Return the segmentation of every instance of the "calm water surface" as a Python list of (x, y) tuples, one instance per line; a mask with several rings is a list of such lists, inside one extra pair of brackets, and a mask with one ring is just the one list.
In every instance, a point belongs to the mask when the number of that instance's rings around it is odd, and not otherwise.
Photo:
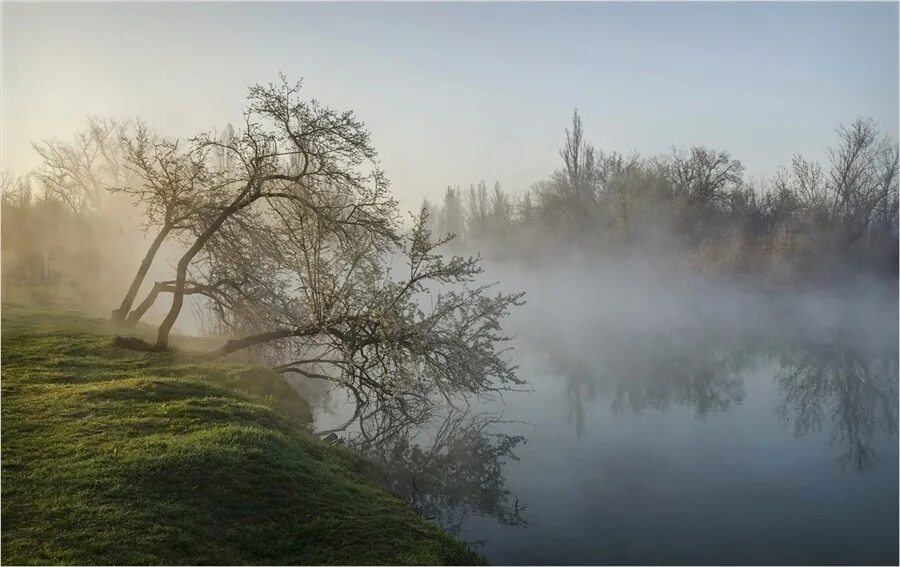
[[(718, 563), (855, 564), (898, 563), (897, 304), (815, 299), (806, 311), (771, 302), (724, 302), (748, 316), (709, 304), (700, 293), (678, 301), (678, 312), (664, 313), (666, 305), (594, 307), (552, 305), (540, 297), (510, 322), (519, 334), (514, 355), (529, 389), (437, 416), (426, 426), (389, 430), (379, 438), (377, 422), (370, 424), (365, 439), (354, 425), (341, 434), (382, 466), (382, 481), (427, 516), (472, 545), (493, 564), (689, 564)], [(338, 393), (323, 397), (316, 421), (321, 430), (339, 423), (351, 413)], [(642, 297), (639, 289), (624, 302)]]

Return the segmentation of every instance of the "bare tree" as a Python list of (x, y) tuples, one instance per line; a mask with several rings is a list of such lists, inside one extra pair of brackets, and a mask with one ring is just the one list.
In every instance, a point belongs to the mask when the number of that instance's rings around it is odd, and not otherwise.
[(15, 176), (6, 169), (0, 172), (0, 202), (6, 204), (27, 205), (32, 201), (33, 193), (30, 178)]
[(124, 321), (160, 247), (172, 231), (186, 227), (186, 211), (190, 202), (183, 195), (196, 185), (194, 178), (202, 174), (199, 164), (191, 162), (190, 156), (180, 153), (178, 143), (162, 140), (138, 119), (124, 121), (108, 118), (89, 117), (86, 128), (76, 134), (72, 141), (46, 140), (33, 146), (43, 162), (33, 175), (47, 196), (57, 199), (79, 216), (102, 212), (106, 218), (121, 221), (122, 209), (114, 209), (109, 193), (124, 193), (143, 205), (147, 230), (159, 228), (137, 270), (119, 307), (111, 312), (113, 320), (120, 323)]
[(838, 127), (839, 143), (829, 149), (827, 166), (795, 156), (789, 169), (782, 170), (776, 177), (775, 186), (780, 195), (794, 201), (803, 237), (819, 255), (827, 257), (847, 256), (864, 235), (868, 240), (874, 237), (885, 243), (896, 239), (898, 196), (898, 147), (878, 132), (875, 123), (869, 119), (859, 118), (848, 127)]
[(467, 209), (468, 233), (476, 240), (480, 238), (486, 234), (488, 230), (490, 213), (490, 201), (485, 182), (481, 181), (476, 185), (471, 185), (467, 195)]
[(443, 201), (440, 212), (440, 217), (437, 223), (438, 229), (438, 233), (443, 235), (452, 234), (462, 239), (466, 230), (466, 215), (463, 207), (461, 191), (458, 187), (448, 187), (445, 192)]
[(830, 219), (840, 226), (839, 246), (846, 249), (866, 233), (875, 220), (874, 215), (880, 212), (888, 217), (888, 222), (892, 223), (896, 215), (898, 159), (897, 146), (892, 144), (878, 133), (875, 123), (871, 119), (859, 118), (848, 127), (838, 127), (839, 144), (829, 150), (830, 169), (827, 176), (827, 183), (829, 195), (828, 211)]
[[(313, 217), (324, 223), (338, 236), (347, 227), (358, 227), (377, 238), (389, 240), (395, 238), (394, 213), (396, 206), (387, 191), (387, 183), (375, 160), (376, 154), (364, 125), (350, 112), (339, 113), (321, 105), (316, 101), (304, 101), (299, 97), (301, 82), (291, 85), (283, 77), (280, 83), (251, 87), (242, 130), (229, 141), (223, 141), (209, 133), (193, 139), (195, 153), (218, 149), (224, 154), (224, 162), (237, 164), (235, 168), (223, 168), (206, 174), (207, 188), (203, 193), (211, 198), (201, 209), (207, 213), (198, 219), (192, 241), (177, 263), (171, 307), (158, 329), (156, 349), (167, 349), (171, 330), (183, 307), (185, 291), (192, 262), (217, 235), (242, 212), (255, 208), (265, 208), (277, 201), (290, 202), (295, 209), (293, 213), (305, 218)], [(343, 196), (342, 204), (334, 205), (333, 194)]]
[(211, 188), (203, 148), (188, 153), (180, 152), (179, 142), (158, 138), (143, 123), (136, 123), (134, 135), (123, 135), (121, 141), (126, 167), (140, 180), (132, 185), (110, 187), (110, 191), (126, 193), (143, 205), (147, 229), (156, 228), (157, 232), (143, 258), (119, 307), (111, 312), (114, 322), (135, 324), (143, 313), (129, 315), (138, 292), (161, 246), (172, 233), (189, 229), (198, 217), (204, 204), (212, 199), (206, 192)]
[(491, 196), (491, 221), (494, 230), (506, 230), (507, 226), (511, 223), (513, 215), (513, 205), (509, 195), (503, 190), (499, 182), (495, 182), (493, 192)]
[[(127, 142), (130, 160), (145, 182), (132, 192), (164, 232), (186, 236), (185, 248), (172, 279), (156, 283), (148, 296), (125, 319), (136, 322), (161, 293), (172, 294), (172, 306), (159, 328), (155, 349), (164, 349), (187, 294), (203, 296), (221, 331), (233, 338), (207, 356), (216, 357), (247, 349), (263, 350), (269, 360), (279, 360), (282, 370), (330, 380), (352, 391), (361, 404), (395, 405), (406, 416), (429, 407), (435, 396), (478, 395), (520, 383), (504, 354), (500, 322), (512, 306), (521, 303), (521, 294), (489, 296), (489, 286), (471, 286), (482, 270), (475, 258), (443, 257), (436, 250), (453, 236), (432, 242), (427, 210), (414, 217), (412, 231), (401, 235), (395, 207), (364, 126), (349, 112), (339, 113), (299, 98), (300, 84), (289, 85), (283, 78), (281, 84), (252, 87), (242, 129), (228, 136), (200, 135), (183, 154), (174, 142), (151, 143), (142, 134)], [(396, 280), (392, 263), (405, 257), (409, 272)], [(137, 341), (123, 339), (119, 343), (137, 346)]]
[(703, 147), (693, 147), (687, 155), (677, 151), (673, 153), (671, 164), (671, 171), (674, 191), (693, 202), (706, 204), (721, 201), (725, 196), (726, 189), (742, 183), (743, 166), (740, 161), (732, 159), (728, 152), (719, 152)]
[(584, 132), (581, 118), (577, 110), (573, 112), (571, 129), (565, 129), (566, 141), (564, 147), (560, 151), (560, 155), (563, 159), (565, 167), (559, 176), (566, 188), (581, 201), (582, 206), (595, 201), (594, 186), (596, 171), (596, 164), (594, 148), (584, 137)]
[(115, 186), (121, 187), (127, 185), (129, 172), (125, 166), (122, 138), (126, 135), (131, 125), (131, 121), (121, 121), (109, 118), (88, 117), (87, 127), (76, 134), (71, 142), (48, 139), (32, 145), (42, 160), (41, 166), (34, 172), (34, 176), (45, 192), (54, 195), (76, 213), (101, 209), (108, 188)]
[(720, 213), (727, 203), (729, 193), (741, 186), (743, 179), (743, 167), (740, 161), (733, 159), (728, 152), (717, 151), (702, 147), (693, 147), (688, 154), (678, 151), (674, 151), (668, 166), (675, 203), (675, 213), (680, 230), (691, 245), (698, 245), (706, 240), (721, 238), (722, 233), (719, 229)]
[[(430, 407), (436, 395), (448, 402), (455, 395), (483, 394), (520, 383), (499, 347), (506, 339), (500, 332), (500, 322), (512, 306), (521, 303), (521, 294), (488, 296), (488, 286), (467, 286), (482, 270), (475, 259), (456, 257), (446, 259), (435, 252), (447, 239), (432, 243), (426, 211), (417, 216), (413, 230), (402, 238), (399, 247), (383, 248), (362, 233), (349, 240), (334, 238), (322, 223), (305, 221), (282, 210), (284, 228), (266, 231), (274, 238), (264, 245), (264, 239), (252, 239), (260, 246), (249, 253), (273, 258), (270, 268), (252, 282), (253, 292), (248, 294), (244, 286), (220, 286), (212, 301), (229, 329), (256, 328), (259, 332), (229, 341), (209, 356), (220, 356), (257, 345), (267, 345), (280, 351), (285, 362), (280, 370), (333, 381), (353, 392), (360, 406), (376, 403), (395, 406), (398, 412), (411, 415)], [(388, 256), (400, 253), (407, 261), (408, 272), (402, 280), (390, 278)], [(216, 256), (230, 264), (242, 264), (246, 247), (233, 247), (230, 253)], [(434, 285), (441, 288), (426, 311), (422, 305)]]

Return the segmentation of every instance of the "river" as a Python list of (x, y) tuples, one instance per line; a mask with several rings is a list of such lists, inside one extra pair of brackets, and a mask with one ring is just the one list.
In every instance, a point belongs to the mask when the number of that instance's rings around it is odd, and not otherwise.
[[(528, 303), (510, 316), (507, 326), (525, 388), (437, 415), (426, 425), (392, 430), (380, 438), (362, 439), (355, 424), (340, 435), (379, 464), (382, 481), (427, 516), (474, 547), (492, 564), (896, 564), (898, 560), (898, 372), (896, 288), (874, 284), (851, 287), (839, 292), (763, 292), (744, 285), (717, 286), (698, 280), (675, 280), (643, 269), (535, 270), (503, 268), (501, 281), (528, 292)], [(322, 430), (343, 422), (352, 412), (340, 391), (318, 396), (315, 425)]]

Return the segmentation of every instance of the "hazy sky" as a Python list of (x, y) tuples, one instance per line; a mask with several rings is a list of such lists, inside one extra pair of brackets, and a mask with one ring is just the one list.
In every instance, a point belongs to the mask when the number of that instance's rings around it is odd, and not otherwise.
[(46, 137), (66, 137), (81, 126), (86, 115), (140, 116), (167, 135), (185, 136), (238, 119), (249, 83), (273, 81), (281, 70), (291, 78), (304, 76), (307, 93), (338, 109), (353, 108), (370, 128), (384, 166), (403, 205), (413, 207), (425, 196), (437, 198), (446, 185), (498, 180), (514, 191), (548, 175), (556, 166), (564, 129), (575, 106), (581, 111), (588, 136), (598, 148), (656, 153), (697, 143), (728, 150), (744, 162), (750, 175), (768, 175), (795, 153), (821, 158), (837, 124), (861, 114), (875, 118), (896, 140), (898, 127), (898, 3), (714, 3), (620, 3), (276, 4), (10, 4), (2, 4), (2, 166), (20, 174), (37, 164), (29, 142)]

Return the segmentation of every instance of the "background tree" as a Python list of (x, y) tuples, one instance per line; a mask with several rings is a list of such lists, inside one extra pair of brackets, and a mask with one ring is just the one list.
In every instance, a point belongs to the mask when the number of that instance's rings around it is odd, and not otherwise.
[(54, 196), (76, 213), (103, 209), (107, 196), (107, 190), (111, 187), (123, 187), (129, 185), (129, 169), (125, 166), (123, 140), (132, 126), (132, 121), (123, 121), (110, 118), (89, 117), (85, 129), (77, 133), (69, 143), (53, 139), (47, 139), (31, 145), (41, 159), (41, 165), (34, 171), (33, 175), (44, 191)]
[(440, 217), (437, 223), (438, 229), (438, 233), (442, 235), (455, 234), (463, 241), (466, 230), (466, 216), (464, 208), (460, 189), (448, 186), (445, 192), (442, 205), (440, 211)]
[(564, 168), (556, 174), (564, 191), (573, 196), (580, 205), (589, 207), (595, 201), (596, 162), (594, 148), (585, 138), (581, 117), (576, 109), (573, 113), (571, 127), (565, 130), (566, 138), (564, 147), (559, 151), (564, 163)]
[(485, 181), (481, 181), (476, 185), (471, 185), (467, 194), (466, 203), (467, 209), (467, 222), (466, 227), (469, 235), (476, 240), (483, 238), (488, 231), (490, 219), (490, 200), (486, 186)]
[[(752, 274), (781, 283), (793, 284), (811, 280), (836, 280), (858, 272), (897, 274), (898, 146), (878, 132), (873, 120), (861, 118), (838, 130), (838, 143), (831, 149), (825, 166), (796, 156), (789, 168), (780, 169), (772, 180), (745, 180), (743, 164), (727, 152), (699, 146), (649, 158), (595, 150), (586, 137), (584, 127), (576, 110), (560, 153), (562, 166), (518, 199), (518, 212), (503, 230), (504, 221), (488, 212), (489, 222), (483, 222), (478, 189), (469, 191), (468, 225), (479, 250), (501, 257), (511, 256), (531, 262), (556, 256), (562, 251), (593, 255), (633, 252), (668, 258), (687, 269), (710, 275), (748, 277)], [(506, 210), (501, 193), (488, 200), (499, 205)]]

